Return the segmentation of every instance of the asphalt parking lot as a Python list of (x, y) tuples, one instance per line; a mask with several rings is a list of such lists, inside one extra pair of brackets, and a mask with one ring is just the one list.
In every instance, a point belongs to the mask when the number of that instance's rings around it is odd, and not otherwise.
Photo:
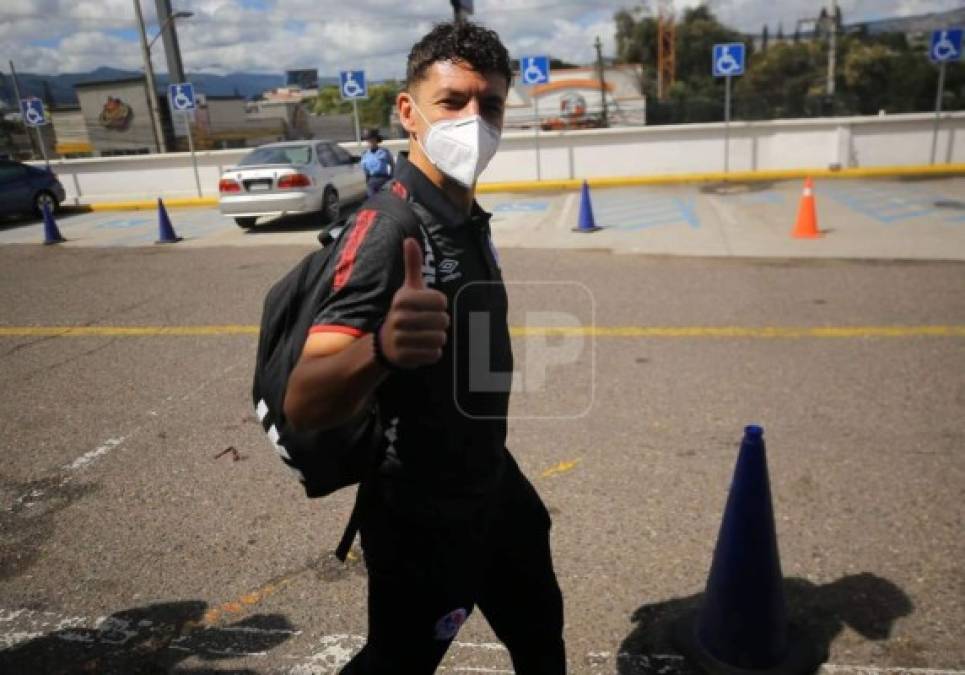
[[(493, 231), (497, 246), (519, 248), (608, 250), (617, 253), (727, 257), (766, 257), (920, 259), (965, 260), (965, 177), (917, 179), (819, 180), (815, 182), (816, 209), (821, 238), (803, 241), (790, 238), (802, 193), (802, 181), (690, 185), (642, 186), (591, 190), (590, 201), (596, 224), (603, 229), (590, 235), (572, 236), (582, 208), (579, 192), (492, 193), (479, 196), (482, 206), (493, 213)], [(320, 222), (311, 216), (262, 219), (254, 230), (243, 231), (213, 208), (169, 209), (170, 219), (185, 248), (219, 246), (314, 245)], [(142, 211), (67, 212), (57, 220), (69, 247), (136, 247), (148, 245), (158, 239), (158, 216), (154, 209)], [(23, 219), (0, 223), (0, 244), (43, 242), (43, 227), (37, 220)]]
[[(702, 594), (743, 426), (753, 421), (764, 425), (786, 591), (792, 613), (831, 654), (825, 673), (946, 675), (965, 671), (965, 544), (961, 534), (965, 510), (965, 212), (956, 206), (964, 180), (901, 184), (845, 182), (818, 185), (822, 240), (790, 241), (800, 184), (790, 183), (721, 196), (692, 187), (594, 191), (595, 216), (605, 231), (590, 235), (568, 233), (578, 205), (571, 195), (487, 195), (518, 329), (535, 313), (564, 312), (587, 324), (577, 362), (547, 373), (544, 386), (514, 396), (509, 446), (553, 513), (555, 565), (565, 594), (570, 672), (581, 674), (691, 673), (668, 640), (669, 624)], [(183, 244), (155, 247), (156, 219), (151, 212), (77, 214), (59, 218), (68, 244), (43, 248), (38, 223), (17, 221), (0, 226), (0, 359), (4, 376), (0, 527), (0, 672), (333, 673), (365, 640), (365, 574), (357, 553), (344, 567), (330, 556), (352, 504), (349, 492), (310, 502), (273, 453), (254, 417), (249, 394), (258, 318), (265, 290), (313, 245), (314, 223), (282, 221), (248, 235), (207, 209), (171, 211)], [(442, 672), (512, 673), (508, 656), (480, 617), (473, 615), (444, 662)], [(543, 343), (517, 329), (513, 349), (524, 358)], [(642, 210), (666, 196), (666, 212)], [(899, 200), (884, 210), (871, 195)]]

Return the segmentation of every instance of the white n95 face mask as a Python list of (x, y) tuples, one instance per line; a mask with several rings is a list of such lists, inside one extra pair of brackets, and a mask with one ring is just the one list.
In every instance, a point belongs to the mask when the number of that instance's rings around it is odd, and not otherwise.
[(497, 151), (501, 135), (500, 131), (477, 115), (462, 118), (441, 120), (433, 124), (427, 120), (420, 109), (413, 103), (413, 107), (430, 127), (420, 144), (429, 160), (443, 173), (467, 188), (471, 188)]

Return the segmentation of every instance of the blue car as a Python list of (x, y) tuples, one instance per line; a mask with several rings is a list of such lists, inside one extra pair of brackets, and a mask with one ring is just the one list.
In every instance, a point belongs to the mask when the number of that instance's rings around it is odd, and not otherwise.
[(66, 198), (65, 189), (53, 172), (44, 168), (30, 166), (17, 161), (2, 159), (0, 163), (0, 216), (9, 215), (33, 214), (41, 217), (43, 205), (46, 204), (52, 213), (57, 211), (60, 205)]

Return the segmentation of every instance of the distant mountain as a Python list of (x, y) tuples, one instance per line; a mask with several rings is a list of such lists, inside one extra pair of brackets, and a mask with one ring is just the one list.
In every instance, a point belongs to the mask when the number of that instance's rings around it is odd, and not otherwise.
[[(30, 73), (17, 73), (23, 95), (48, 99), (55, 105), (70, 105), (78, 103), (73, 86), (85, 82), (120, 79), (143, 76), (142, 71), (129, 71), (106, 67), (100, 67), (88, 73), (69, 73), (58, 75), (49, 75)], [(205, 73), (189, 73), (186, 78), (194, 84), (199, 92), (214, 96), (227, 96), (238, 94), (247, 99), (260, 95), (263, 91), (284, 85), (285, 79), (282, 74), (246, 73), (232, 73), (224, 76)], [(0, 77), (0, 99), (10, 105), (16, 100), (12, 80), (5, 72)], [(156, 83), (159, 90), (165, 90), (169, 80), (167, 74), (156, 74)], [(323, 84), (337, 83), (337, 78), (321, 78)]]

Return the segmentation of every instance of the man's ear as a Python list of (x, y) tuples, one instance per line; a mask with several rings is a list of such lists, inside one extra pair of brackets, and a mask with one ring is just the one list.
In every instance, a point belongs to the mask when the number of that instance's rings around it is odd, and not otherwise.
[(404, 130), (410, 134), (416, 133), (418, 129), (416, 120), (415, 118), (417, 114), (413, 107), (412, 95), (406, 91), (402, 91), (397, 96), (396, 105), (400, 122)]

